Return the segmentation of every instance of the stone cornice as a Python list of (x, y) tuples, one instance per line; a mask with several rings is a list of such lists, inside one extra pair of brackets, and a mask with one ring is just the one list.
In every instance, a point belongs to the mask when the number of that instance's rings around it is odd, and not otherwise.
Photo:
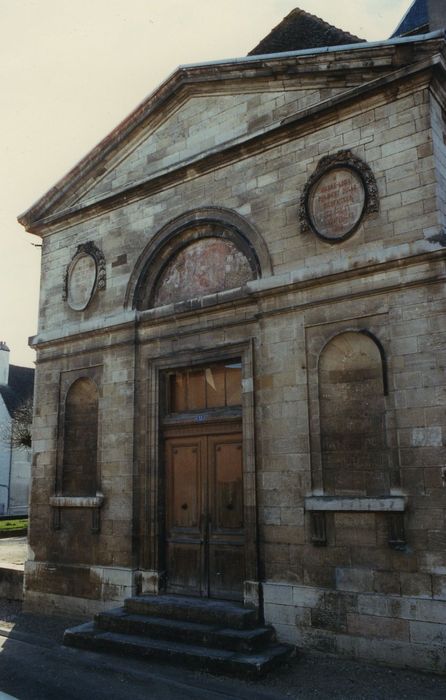
[[(182, 333), (179, 322), (201, 313), (217, 315), (228, 308), (245, 310), (240, 320), (235, 313), (231, 321), (225, 315), (220, 326), (226, 328), (233, 325), (246, 325), (265, 316), (292, 312), (297, 309), (302, 310), (319, 305), (390, 292), (419, 285), (446, 281), (445, 264), (445, 248), (427, 253), (423, 253), (402, 259), (396, 258), (384, 262), (360, 266), (356, 268), (318, 276), (308, 279), (299, 279), (292, 273), (274, 276), (248, 283), (245, 287), (197, 299), (144, 311), (129, 311), (105, 326), (80, 329), (62, 336), (52, 336), (44, 334), (30, 338), (29, 345), (37, 350), (56, 349), (61, 345), (62, 353), (66, 353), (67, 343), (83, 342), (88, 338), (106, 336), (108, 347), (125, 344), (135, 345), (135, 333), (144, 328), (156, 328), (156, 340), (168, 338), (172, 334), (176, 338)], [(288, 297), (292, 293), (307, 292), (312, 290), (317, 294), (310, 300), (305, 294), (294, 302)], [(197, 321), (197, 327), (191, 330), (190, 323), (184, 330), (184, 335), (203, 332), (203, 326)], [(404, 282), (401, 281), (400, 268), (412, 268), (412, 274), (406, 274)], [(264, 308), (262, 301), (273, 297), (277, 300), (273, 307), (268, 303)], [(350, 283), (350, 292), (345, 292), (345, 281)], [(212, 327), (215, 331), (219, 326), (217, 318)], [(336, 284), (341, 284), (340, 292), (336, 292)], [(387, 273), (387, 279), (381, 280), (383, 273)], [(373, 284), (373, 276), (377, 275), (377, 283)], [(95, 349), (90, 343), (88, 353)], [(359, 283), (356, 289), (353, 285), (355, 280)], [(111, 339), (111, 333), (116, 334), (115, 340)], [(288, 301), (283, 304), (283, 297)]]

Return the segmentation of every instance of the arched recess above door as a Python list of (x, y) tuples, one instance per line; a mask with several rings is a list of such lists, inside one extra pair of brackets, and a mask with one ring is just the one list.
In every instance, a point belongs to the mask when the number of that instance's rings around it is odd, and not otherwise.
[(149, 243), (139, 258), (131, 277), (126, 294), (125, 306), (143, 310), (241, 286), (250, 280), (272, 275), (272, 267), (270, 257), (264, 240), (254, 227), (238, 214), (230, 210), (219, 208), (207, 208), (188, 212), (173, 220), (161, 229)]

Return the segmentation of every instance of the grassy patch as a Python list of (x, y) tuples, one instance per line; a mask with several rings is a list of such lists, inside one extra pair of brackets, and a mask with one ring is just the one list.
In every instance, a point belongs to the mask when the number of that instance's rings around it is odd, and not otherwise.
[(22, 531), (27, 529), (28, 523), (28, 518), (18, 518), (12, 519), (0, 520), (0, 534), (2, 533), (9, 532), (13, 533), (14, 531), (18, 530)]

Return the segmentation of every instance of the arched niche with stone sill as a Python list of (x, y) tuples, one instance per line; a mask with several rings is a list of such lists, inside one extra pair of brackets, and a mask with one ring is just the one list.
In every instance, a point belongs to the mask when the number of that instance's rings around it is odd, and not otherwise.
[(63, 496), (96, 496), (98, 484), (97, 471), (98, 429), (98, 390), (94, 381), (88, 377), (79, 377), (70, 387), (66, 395), (63, 429), (64, 436), (63, 455), (63, 463), (60, 478), (60, 491)]
[(324, 493), (333, 495), (377, 497), (390, 493), (391, 483), (391, 452), (388, 448), (386, 424), (386, 401), (387, 385), (384, 353), (377, 340), (366, 332), (343, 332), (330, 340), (322, 351), (319, 361), (319, 388), (321, 451)]

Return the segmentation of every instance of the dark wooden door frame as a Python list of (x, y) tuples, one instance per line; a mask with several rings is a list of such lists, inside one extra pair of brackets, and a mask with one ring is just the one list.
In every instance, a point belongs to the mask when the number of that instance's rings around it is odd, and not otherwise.
[(254, 418), (253, 344), (251, 340), (241, 344), (229, 344), (213, 350), (197, 348), (188, 352), (151, 357), (147, 348), (140, 346), (137, 370), (141, 377), (136, 394), (136, 422), (135, 435), (139, 437), (138, 466), (135, 472), (135, 501), (136, 515), (135, 524), (137, 548), (139, 591), (155, 594), (161, 592), (163, 587), (164, 565), (163, 559), (164, 539), (163, 527), (164, 519), (164, 474), (160, 433), (162, 413), (160, 409), (162, 380), (163, 375), (167, 371), (240, 358), (242, 365), (242, 410), (243, 470), (246, 578), (244, 584), (244, 603), (258, 609), (260, 597), (257, 527), (257, 499)]

